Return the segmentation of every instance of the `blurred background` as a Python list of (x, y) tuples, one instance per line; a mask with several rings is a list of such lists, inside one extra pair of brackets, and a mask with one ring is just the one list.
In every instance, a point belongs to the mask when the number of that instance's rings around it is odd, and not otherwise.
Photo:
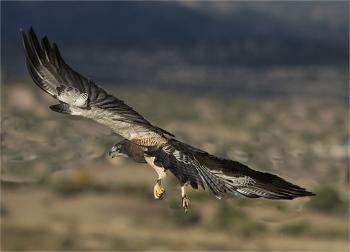
[[(175, 1), (171, 2), (23, 2), (1, 2), (1, 250), (189, 250), (346, 251), (348, 247), (348, 161), (349, 157), (348, 120), (349, 46), (348, 1), (226, 2)], [(31, 25), (41, 38), (44, 34), (57, 43), (66, 62), (79, 72), (129, 104), (153, 123), (173, 133), (181, 140), (214, 154), (242, 162), (255, 169), (274, 173), (317, 193), (317, 197), (284, 201), (241, 199), (218, 200), (202, 191), (189, 190), (190, 210), (187, 214), (181, 209), (178, 183), (170, 174), (166, 183), (167, 195), (163, 201), (154, 201), (152, 191), (156, 176), (152, 168), (121, 158), (112, 160), (106, 154), (111, 146), (121, 140), (108, 129), (91, 121), (53, 113), (48, 107), (54, 100), (36, 87), (27, 73), (19, 36), (19, 28), (28, 29)]]

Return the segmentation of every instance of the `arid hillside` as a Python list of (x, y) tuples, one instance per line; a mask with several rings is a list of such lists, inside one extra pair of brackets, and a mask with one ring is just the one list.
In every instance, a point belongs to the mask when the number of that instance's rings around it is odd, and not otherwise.
[(166, 183), (167, 195), (162, 201), (154, 201), (152, 193), (156, 173), (148, 166), (134, 163), (124, 158), (110, 159), (106, 153), (113, 144), (121, 140), (108, 129), (91, 121), (58, 114), (49, 110), (48, 106), (56, 102), (29, 83), (7, 83), (2, 86), (1, 103), (1, 250), (84, 250), (241, 250), (346, 251), (348, 244), (348, 130), (348, 113), (346, 104), (332, 100), (310, 99), (257, 99), (242, 97), (178, 94), (156, 90), (145, 91), (140, 88), (128, 88), (110, 89), (111, 93), (122, 99), (155, 124), (175, 134), (179, 139), (217, 155), (242, 162), (254, 169), (275, 173), (316, 193), (316, 197), (284, 201), (236, 198), (220, 201), (203, 191), (189, 190), (190, 212), (184, 213), (180, 206), (180, 188), (171, 174)]

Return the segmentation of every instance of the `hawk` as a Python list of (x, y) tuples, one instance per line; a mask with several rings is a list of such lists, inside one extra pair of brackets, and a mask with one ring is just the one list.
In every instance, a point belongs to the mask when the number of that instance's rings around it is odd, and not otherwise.
[(46, 36), (39, 41), (33, 29), (26, 32), (21, 30), (22, 39), (27, 67), (31, 77), (36, 85), (51, 96), (57, 99), (59, 103), (49, 107), (55, 112), (85, 117), (112, 128), (113, 132), (119, 135), (124, 139), (112, 147), (109, 153), (110, 157), (125, 156), (137, 162), (150, 164), (158, 175), (153, 191), (155, 199), (163, 199), (165, 192), (162, 182), (168, 171), (174, 174), (181, 186), (181, 205), (187, 211), (189, 202), (186, 192), (186, 186), (189, 185), (194, 188), (208, 188), (218, 199), (227, 196), (241, 195), (251, 198), (284, 199), (293, 199), (299, 197), (315, 195), (301, 187), (293, 184), (276, 175), (254, 170), (241, 163), (234, 161), (217, 157), (206, 152), (177, 140), (173, 134), (152, 124), (141, 115), (123, 101), (108, 93), (93, 82), (76, 72), (64, 61), (56, 44), (50, 42)]

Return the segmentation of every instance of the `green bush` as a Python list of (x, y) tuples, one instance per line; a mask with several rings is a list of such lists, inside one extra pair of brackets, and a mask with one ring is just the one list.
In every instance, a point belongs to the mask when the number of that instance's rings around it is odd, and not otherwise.
[(200, 213), (193, 208), (191, 208), (186, 212), (184, 212), (183, 208), (182, 208), (178, 199), (171, 199), (169, 203), (169, 207), (167, 209), (166, 207), (165, 217), (171, 221), (174, 224), (181, 227), (186, 226), (191, 226), (200, 224), (201, 220), (201, 216)]
[(315, 237), (323, 239), (348, 239), (349, 235), (348, 229), (334, 228), (325, 228), (327, 229), (322, 229), (312, 230), (312, 236)]
[(279, 231), (284, 234), (290, 235), (293, 236), (302, 236), (310, 232), (311, 228), (310, 224), (307, 222), (296, 222), (298, 223), (293, 223), (287, 224), (282, 226)]
[(63, 196), (69, 196), (87, 192), (94, 193), (118, 193), (127, 194), (139, 197), (146, 198), (152, 197), (151, 191), (147, 185), (134, 184), (122, 183), (113, 183), (107, 184), (99, 183), (88, 177), (84, 176), (78, 176), (80, 177), (63, 178), (57, 179), (51, 182), (50, 181), (46, 182), (46, 183), (52, 191)]
[(247, 219), (247, 215), (241, 209), (230, 206), (227, 202), (223, 202), (217, 211), (215, 219), (216, 221), (216, 226), (220, 228), (229, 229), (231, 228), (239, 222), (242, 221), (246, 221)]
[(218, 228), (227, 230), (235, 233), (238, 235), (245, 237), (249, 237), (261, 234), (268, 231), (266, 226), (262, 223), (257, 222), (251, 219), (242, 209), (234, 207), (226, 202), (223, 202), (218, 209), (215, 218), (215, 226)]
[(58, 194), (68, 196), (77, 194), (87, 190), (91, 188), (92, 185), (91, 184), (79, 183), (78, 182), (67, 179), (61, 179), (57, 181), (54, 181), (56, 182), (50, 184), (50, 186), (51, 190)]
[(261, 223), (254, 221), (250, 220), (242, 223), (241, 224), (238, 229), (237, 229), (241, 236), (246, 237), (250, 237), (263, 234), (264, 233), (268, 231), (267, 228), (267, 226)]
[(308, 202), (306, 206), (310, 209), (311, 209), (326, 213), (338, 213), (343, 214), (347, 213), (347, 204), (346, 200), (342, 199), (339, 193), (335, 188), (328, 186), (324, 186), (315, 190), (316, 196), (315, 196)]
[(310, 223), (303, 221), (299, 221), (301, 222), (292, 223), (281, 226), (279, 230), (280, 233), (292, 236), (306, 236), (323, 239), (337, 239), (335, 238), (345, 239), (348, 237), (348, 233), (347, 229), (343, 229), (331, 227), (315, 227), (310, 224)]

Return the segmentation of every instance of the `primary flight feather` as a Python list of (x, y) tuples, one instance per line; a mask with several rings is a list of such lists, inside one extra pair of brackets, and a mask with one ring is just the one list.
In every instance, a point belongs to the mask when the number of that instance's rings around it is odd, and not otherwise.
[(165, 190), (162, 186), (162, 181), (165, 177), (167, 171), (172, 172), (180, 182), (181, 188), (182, 205), (186, 211), (188, 207), (188, 200), (185, 189), (186, 184), (196, 189), (200, 187), (207, 188), (218, 198), (225, 196), (242, 195), (252, 198), (287, 199), (313, 195), (312, 193), (277, 176), (272, 174), (256, 171), (239, 162), (220, 158), (181, 142), (175, 139), (174, 135), (152, 124), (142, 116), (121, 100), (109, 94), (90, 80), (76, 72), (65, 63), (56, 44), (51, 44), (46, 35), (40, 42), (32, 28), (27, 32), (21, 31), (27, 67), (30, 74), (36, 85), (59, 101), (59, 104), (49, 106), (53, 111), (66, 114), (77, 115), (92, 119), (111, 128), (117, 134), (125, 139), (111, 148), (110, 155), (113, 157), (121, 155), (131, 158), (136, 162), (147, 163), (157, 171), (158, 177), (153, 191), (155, 199), (160, 199), (164, 197)]

